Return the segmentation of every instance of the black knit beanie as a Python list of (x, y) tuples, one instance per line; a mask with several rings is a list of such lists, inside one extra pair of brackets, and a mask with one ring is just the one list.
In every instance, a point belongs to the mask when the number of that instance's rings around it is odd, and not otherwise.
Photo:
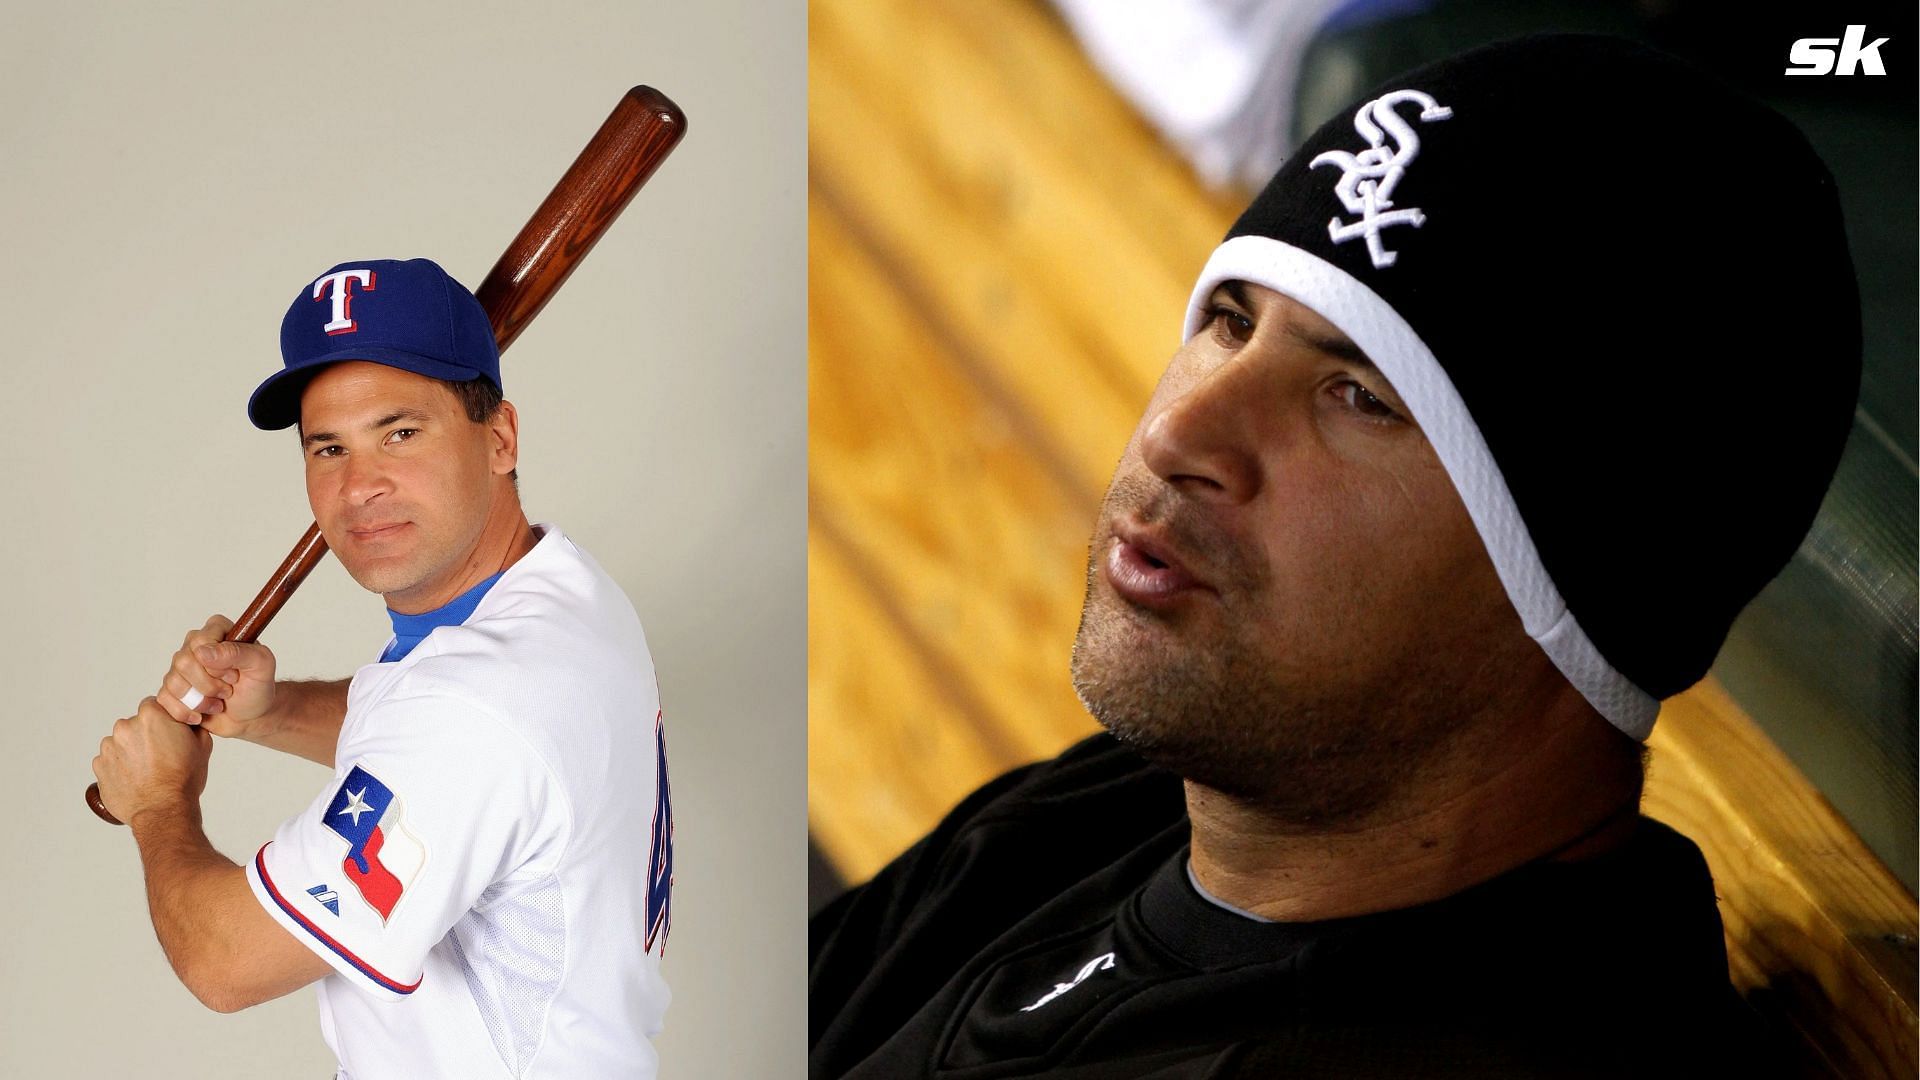
[(1812, 523), (1850, 427), (1860, 376), (1860, 309), (1833, 179), (1799, 132), (1779, 114), (1677, 60), (1621, 38), (1547, 34), (1488, 46), (1398, 77), (1318, 130), (1254, 200), (1204, 267), (1188, 310), (1186, 336), (1200, 329), (1212, 289), (1227, 279), (1251, 282), (1291, 296), (1341, 328), (1393, 382), (1452, 478), (1526, 628), (1573, 686), (1622, 732), (1644, 739), (1662, 700), (1704, 676), (1736, 615), (1787, 562)]

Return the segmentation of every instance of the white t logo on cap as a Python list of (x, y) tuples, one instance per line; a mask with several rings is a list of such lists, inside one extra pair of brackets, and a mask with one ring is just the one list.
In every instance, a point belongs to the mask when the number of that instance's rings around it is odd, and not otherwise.
[(355, 331), (358, 324), (349, 316), (352, 295), (351, 282), (356, 281), (369, 292), (375, 288), (375, 273), (367, 267), (334, 272), (323, 276), (314, 283), (312, 293), (313, 300), (321, 300), (331, 289), (332, 309), (332, 319), (322, 328), (329, 336)]

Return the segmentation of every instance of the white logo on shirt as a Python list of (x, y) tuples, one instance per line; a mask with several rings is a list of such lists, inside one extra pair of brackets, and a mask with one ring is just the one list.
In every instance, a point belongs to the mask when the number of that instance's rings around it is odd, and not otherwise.
[[(1348, 212), (1362, 215), (1358, 222), (1343, 222), (1337, 216), (1329, 221), (1329, 235), (1336, 244), (1364, 236), (1374, 267), (1381, 268), (1393, 265), (1398, 255), (1384, 248), (1380, 234), (1383, 229), (1395, 225), (1421, 226), (1426, 218), (1418, 208), (1393, 209), (1392, 193), (1421, 146), (1413, 126), (1394, 109), (1405, 101), (1420, 104), (1419, 120), (1429, 122), (1450, 118), (1452, 110), (1437, 103), (1431, 96), (1416, 90), (1395, 90), (1362, 105), (1355, 114), (1354, 127), (1372, 146), (1357, 154), (1336, 150), (1324, 151), (1310, 162), (1309, 169), (1332, 163), (1344, 171), (1334, 190)], [(1383, 144), (1390, 134), (1395, 146), (1390, 152)]]
[(1042, 996), (1031, 1005), (1023, 1007), (1020, 1011), (1027, 1012), (1036, 1010), (1071, 990), (1098, 971), (1114, 969), (1116, 962), (1115, 953), (1107, 952), (1086, 963), (1069, 982), (1055, 984), (1052, 990)]

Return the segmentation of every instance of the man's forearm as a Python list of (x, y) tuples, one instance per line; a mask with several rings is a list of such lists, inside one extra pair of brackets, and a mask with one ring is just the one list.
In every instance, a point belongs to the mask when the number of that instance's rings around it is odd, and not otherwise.
[(289, 993), (329, 973), (328, 964), (273, 921), (253, 895), (244, 869), (218, 853), (204, 835), (198, 803), (188, 800), (136, 812), (129, 821), (141, 855), (150, 912), (156, 935), (177, 976), (199, 1001), (218, 1012), (232, 1012)]
[(206, 933), (209, 926), (221, 926), (221, 910), (236, 902), (253, 903), (242, 868), (218, 853), (203, 834), (199, 805), (188, 801), (175, 808), (153, 809), (137, 814), (130, 823), (141, 854), (149, 907), (157, 938), (178, 977), (207, 1007), (227, 1012), (236, 1006), (220, 998), (219, 981), (211, 975), (234, 958), (225, 956), (218, 935)]
[(245, 735), (248, 741), (332, 767), (345, 711), (350, 680), (315, 681), (281, 681), (276, 684), (273, 711), (256, 723), (256, 730)]

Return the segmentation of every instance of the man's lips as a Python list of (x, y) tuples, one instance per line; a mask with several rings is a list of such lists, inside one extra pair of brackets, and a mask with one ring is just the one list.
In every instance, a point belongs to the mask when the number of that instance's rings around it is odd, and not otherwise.
[(409, 522), (395, 522), (355, 527), (348, 530), (348, 535), (358, 542), (371, 542), (386, 539), (397, 535)]
[(1116, 521), (1108, 550), (1101, 564), (1103, 576), (1122, 598), (1136, 604), (1157, 607), (1174, 602), (1184, 594), (1210, 588), (1180, 562), (1177, 554), (1166, 540), (1147, 529), (1134, 528)]

